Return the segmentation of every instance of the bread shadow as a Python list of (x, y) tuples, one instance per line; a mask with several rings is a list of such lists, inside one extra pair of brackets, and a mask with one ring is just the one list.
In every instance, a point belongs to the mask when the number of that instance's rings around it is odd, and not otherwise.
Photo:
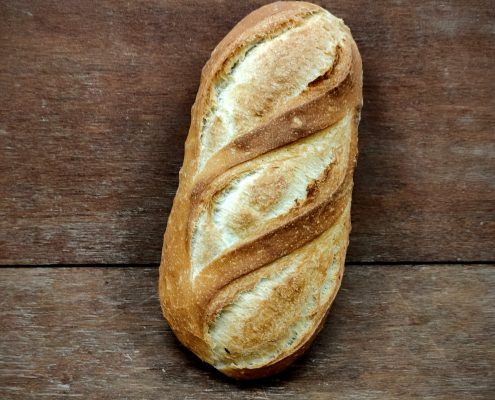
[(396, 156), (399, 146), (403, 145), (403, 137), (408, 132), (402, 132), (394, 119), (394, 104), (391, 99), (394, 94), (402, 89), (397, 86), (392, 87), (390, 82), (384, 80), (380, 73), (381, 62), (375, 58), (374, 48), (366, 47), (366, 42), (358, 43), (363, 61), (363, 105), (359, 127), (358, 142), (359, 153), (354, 178), (354, 184), (351, 215), (352, 227), (346, 261), (351, 262), (378, 261), (388, 256), (383, 252), (390, 251), (385, 245), (391, 241), (386, 237), (387, 231), (384, 219), (393, 220), (395, 212), (392, 208), (391, 198), (397, 197), (397, 193), (405, 189), (404, 176), (404, 167)]

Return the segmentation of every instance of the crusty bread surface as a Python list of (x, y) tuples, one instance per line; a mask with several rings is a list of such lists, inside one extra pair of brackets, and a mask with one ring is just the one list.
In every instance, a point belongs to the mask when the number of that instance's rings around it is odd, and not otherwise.
[(159, 292), (164, 316), (180, 341), (202, 359), (229, 376), (242, 379), (257, 378), (277, 373), (304, 352), (321, 328), (341, 283), (350, 228), (352, 177), (357, 155), (357, 130), (362, 102), (362, 71), (360, 55), (349, 30), (342, 21), (318, 6), (303, 2), (276, 2), (260, 8), (243, 19), (216, 47), (202, 72), (200, 87), (194, 104), (179, 185), (167, 225), (160, 267)]

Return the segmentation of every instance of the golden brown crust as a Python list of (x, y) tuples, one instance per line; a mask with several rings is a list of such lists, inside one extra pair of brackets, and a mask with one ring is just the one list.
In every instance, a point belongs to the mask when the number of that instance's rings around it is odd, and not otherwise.
[[(259, 118), (259, 123), (245, 129), (214, 150), (208, 157), (204, 156), (206, 147), (201, 138), (207, 117), (218, 102), (214, 90), (224, 76), (228, 76), (237, 57), (244, 61), (247, 46), (254, 46), (295, 27), (303, 26), (310, 16), (325, 12), (319, 6), (302, 2), (278, 2), (260, 8), (243, 19), (217, 46), (202, 72), (201, 83), (192, 112), (191, 127), (186, 141), (184, 163), (180, 172), (180, 182), (166, 229), (160, 269), (159, 292), (164, 315), (179, 340), (205, 361), (212, 363), (227, 375), (242, 379), (266, 376), (282, 370), (303, 352), (319, 331), (340, 284), (350, 227), (349, 215), (352, 187), (352, 176), (357, 155), (357, 128), (362, 100), (362, 72), (359, 52), (347, 28), (342, 23), (338, 28), (339, 37), (332, 64), (327, 72), (308, 84), (306, 89)], [(291, 348), (276, 354), (267, 361), (251, 361), (252, 367), (237, 366), (234, 354), (219, 357), (213, 348), (212, 332), (220, 314), (239, 299), (242, 293), (251, 293), (266, 277), (267, 270), (278, 277), (287, 265), (292, 265), (301, 279), (289, 277), (294, 283), (294, 292), (283, 291), (283, 301), (304, 303), (300, 294), (307, 279), (300, 264), (294, 264), (293, 254), (308, 261), (312, 254), (306, 244), (316, 243), (316, 239), (333, 228), (336, 244), (334, 258), (337, 262), (336, 277), (325, 301), (321, 301), (311, 314), (309, 324)], [(233, 220), (223, 221), (241, 232), (243, 236), (211, 256), (197, 266), (193, 265), (191, 249), (194, 235), (203, 217), (214, 212), (214, 204), (231, 189), (233, 182), (262, 169), (269, 161), (275, 166), (268, 172), (260, 173), (255, 185), (273, 190), (251, 190), (249, 199), (260, 210), (257, 214), (248, 207)], [(324, 169), (308, 186), (304, 200), (297, 199), (289, 211), (256, 223), (256, 215), (266, 215), (282, 198), (290, 186), (291, 176), (286, 180), (279, 170), (283, 164), (290, 171), (300, 168), (283, 158), (269, 159), (283, 148), (295, 155), (301, 142), (342, 123), (348, 116), (350, 128), (337, 128), (345, 133), (333, 149), (334, 157)], [(315, 265), (323, 280), (328, 260), (323, 256)], [(245, 338), (247, 344), (257, 340), (255, 336)], [(276, 334), (288, 327), (276, 327)]]
[[(309, 337), (300, 343), (302, 344), (291, 354), (287, 357), (279, 359), (272, 363), (261, 368), (249, 369), (225, 369), (221, 371), (226, 375), (236, 379), (257, 379), (267, 377), (281, 372), (301, 356), (310, 346), (318, 334), (322, 329), (328, 316), (329, 308), (327, 308), (323, 314), (323, 316), (317, 324)], [(344, 270), (343, 266), (339, 273), (338, 282), (332, 295), (330, 303), (332, 303), (340, 287), (341, 282)]]

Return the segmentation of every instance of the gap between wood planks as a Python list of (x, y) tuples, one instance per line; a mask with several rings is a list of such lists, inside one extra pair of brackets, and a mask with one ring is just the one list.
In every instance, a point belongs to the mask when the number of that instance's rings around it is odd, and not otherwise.
[[(408, 266), (449, 265), (495, 265), (495, 261), (474, 260), (476, 261), (432, 261), (428, 262), (420, 261), (399, 261), (389, 262), (375, 261), (353, 262), (346, 262), (345, 266), (401, 266), (399, 265)], [(116, 264), (92, 263), (90, 264), (12, 264), (0, 265), (0, 268), (90, 268), (121, 268), (125, 267), (140, 268), (146, 268), (159, 267), (159, 263), (127, 264)]]

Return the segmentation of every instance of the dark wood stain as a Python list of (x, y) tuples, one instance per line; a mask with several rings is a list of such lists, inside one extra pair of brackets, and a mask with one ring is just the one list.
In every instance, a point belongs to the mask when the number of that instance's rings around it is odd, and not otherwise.
[(492, 344), (495, 331), (495, 276), (492, 266), (484, 265), (386, 266), (348, 266), (342, 288), (325, 326), (308, 353), (282, 374), (259, 382), (235, 383), (201, 362), (178, 343), (162, 318), (157, 297), (157, 268), (0, 268), (2, 338), (0, 342), (0, 398), (11, 399), (74, 397), (106, 399), (166, 398), (251, 399), (395, 399), (400, 398), (457, 399), (491, 399), (495, 393), (495, 352)]
[[(177, 185), (177, 177), (200, 72), (212, 49), (237, 21), (264, 2), (182, 1), (80, 1), (24, 1), (2, 1), (0, 12), (0, 264), (158, 263), (168, 213)], [(353, 226), (348, 261), (495, 261), (495, 150), (493, 146), (495, 95), (495, 44), (493, 3), (489, 0), (437, 2), (372, 2), (355, 0), (318, 2), (345, 20), (351, 28), (362, 53), (364, 65), (364, 105), (360, 134), (360, 151), (353, 204)]]

